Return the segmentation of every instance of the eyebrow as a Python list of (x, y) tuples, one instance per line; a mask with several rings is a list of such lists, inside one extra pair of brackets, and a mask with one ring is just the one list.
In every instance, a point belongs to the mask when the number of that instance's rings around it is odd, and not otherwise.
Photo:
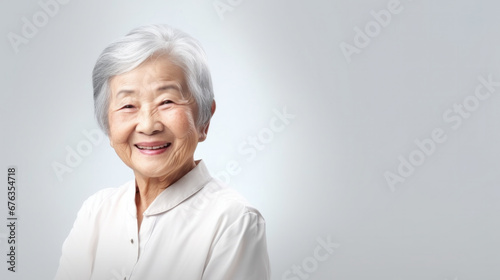
[(118, 97), (123, 94), (132, 94), (136, 92), (133, 90), (129, 90), (123, 89), (119, 91), (118, 92), (116, 95), (116, 97)]
[[(180, 84), (176, 83), (168, 83), (170, 84), (165, 84), (158, 87), (157, 87), (156, 91), (162, 91), (170, 89), (178, 90), (182, 95), (182, 87)], [(118, 97), (121, 95), (127, 95), (134, 94), (137, 92), (134, 90), (126, 89), (122, 89), (117, 92), (116, 97)]]
[(174, 89), (179, 91), (182, 92), (182, 86), (180, 84), (176, 83), (170, 83), (168, 84), (159, 86), (156, 91), (163, 91), (169, 89)]

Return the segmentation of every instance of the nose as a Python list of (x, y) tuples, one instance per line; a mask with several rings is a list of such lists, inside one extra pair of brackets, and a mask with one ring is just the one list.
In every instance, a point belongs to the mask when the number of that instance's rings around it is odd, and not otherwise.
[(150, 135), (156, 134), (160, 132), (164, 129), (163, 125), (159, 119), (157, 110), (153, 110), (143, 109), (141, 108), (140, 113), (139, 111), (136, 129), (136, 131), (143, 134)]

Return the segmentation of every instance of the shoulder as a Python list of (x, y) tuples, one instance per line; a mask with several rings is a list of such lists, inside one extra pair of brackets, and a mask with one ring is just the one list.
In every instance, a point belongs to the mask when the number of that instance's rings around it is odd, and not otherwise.
[(240, 249), (245, 247), (258, 248), (265, 248), (266, 223), (261, 213), (251, 204), (237, 191), (224, 183), (216, 179), (212, 179), (203, 189), (201, 193), (206, 196), (207, 206), (201, 211), (206, 219), (204, 222), (210, 223), (213, 227), (214, 233), (212, 240), (213, 244), (211, 251), (211, 256), (229, 254)]
[(207, 200), (207, 210), (218, 216), (220, 222), (223, 222), (227, 225), (240, 221), (244, 218), (252, 218), (253, 221), (257, 223), (266, 223), (260, 212), (237, 191), (224, 183), (218, 179), (212, 178), (197, 196), (199, 197), (196, 199), (200, 201)]

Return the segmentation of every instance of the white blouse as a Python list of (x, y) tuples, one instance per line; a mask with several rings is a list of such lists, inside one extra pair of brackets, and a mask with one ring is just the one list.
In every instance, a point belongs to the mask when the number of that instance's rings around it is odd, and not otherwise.
[(135, 181), (131, 181), (118, 188), (103, 189), (86, 200), (81, 208), (71, 231), (64, 243), (56, 280), (90, 279), (99, 280), (153, 280), (157, 279), (184, 280), (226, 280), (247, 279), (263, 280), (270, 279), (270, 268), (266, 242), (265, 221), (259, 212), (248, 204), (240, 195), (217, 180), (211, 177), (204, 163), (200, 161), (194, 169), (162, 192), (153, 202), (144, 213), (140, 231), (138, 231), (135, 198)]

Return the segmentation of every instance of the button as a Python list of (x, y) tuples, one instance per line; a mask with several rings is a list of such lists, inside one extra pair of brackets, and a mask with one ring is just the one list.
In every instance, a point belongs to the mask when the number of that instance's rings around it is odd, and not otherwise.
[(132, 239), (130, 240), (131, 244), (134, 244), (134, 240)]

